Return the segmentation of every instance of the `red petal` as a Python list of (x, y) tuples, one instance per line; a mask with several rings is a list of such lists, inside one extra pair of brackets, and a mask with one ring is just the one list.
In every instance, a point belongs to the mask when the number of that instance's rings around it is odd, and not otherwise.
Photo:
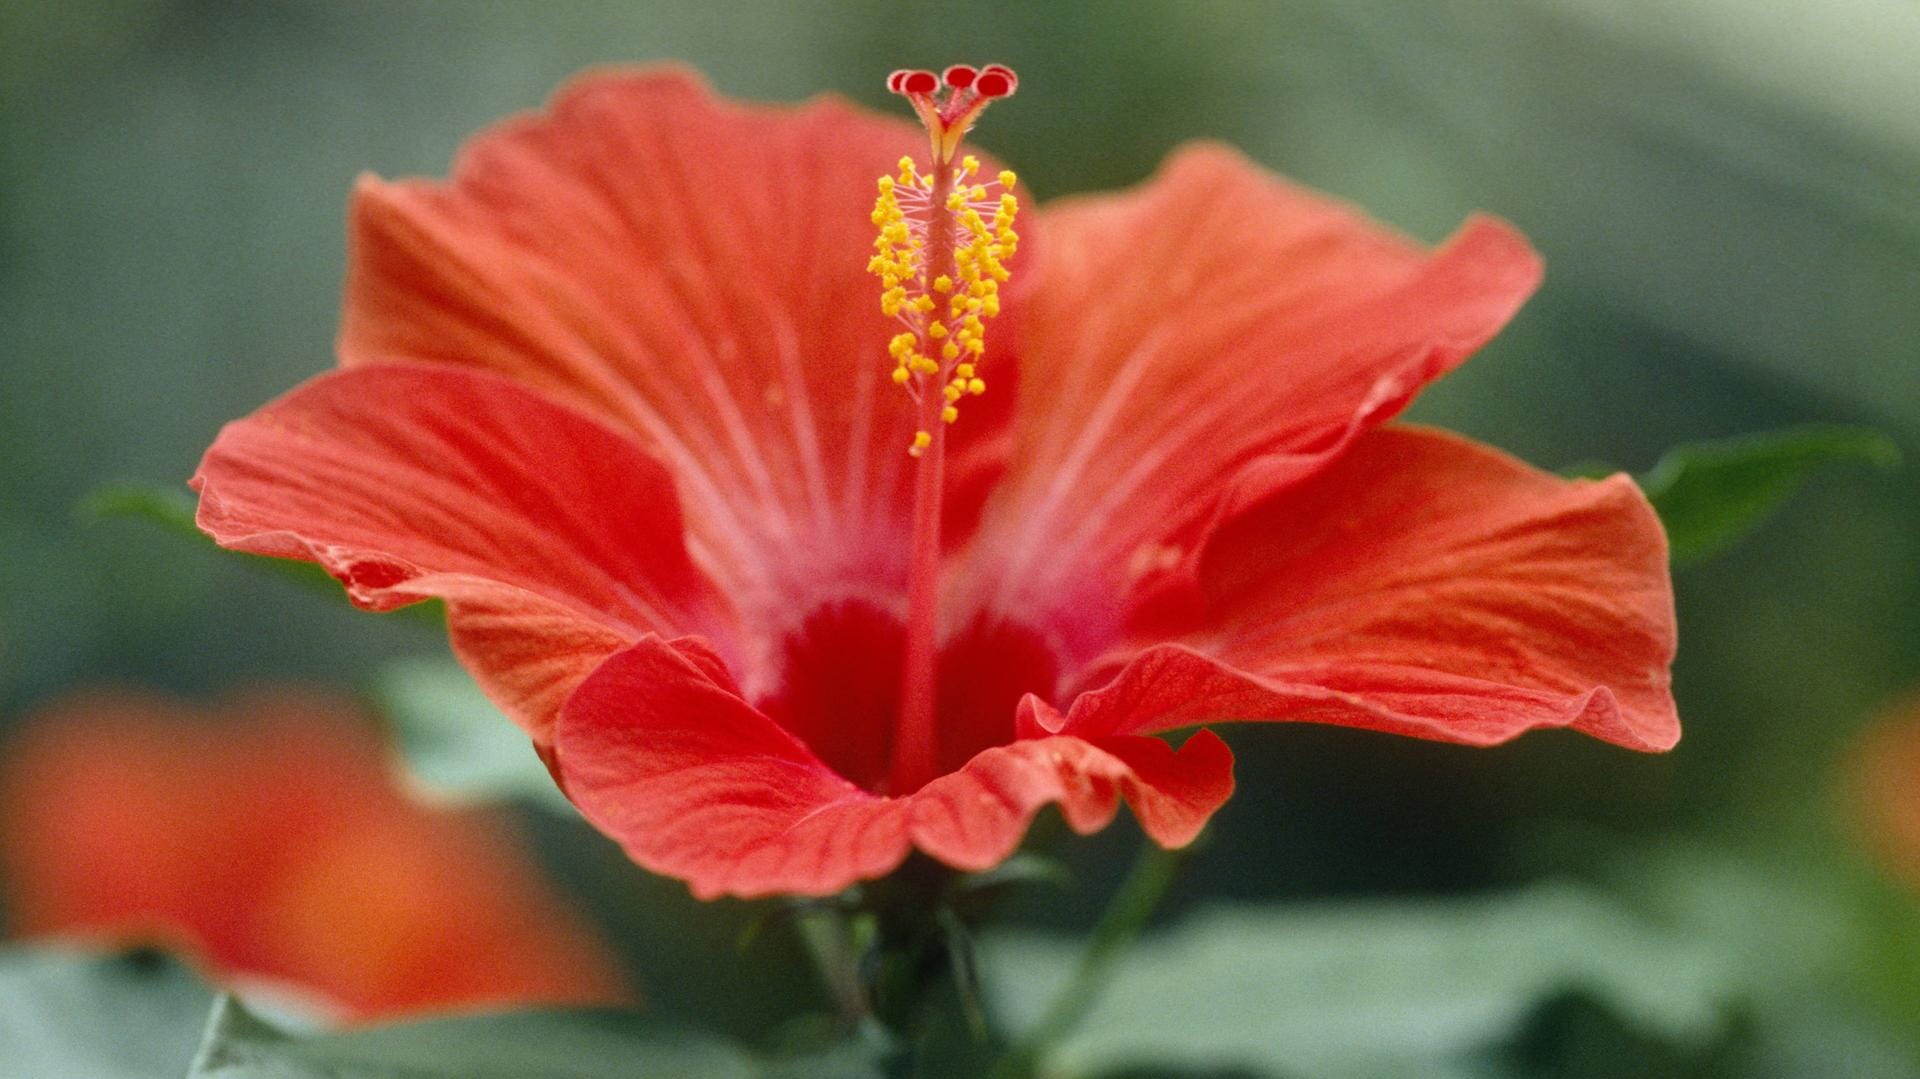
[[(879, 313), (879, 284), (865, 272), (874, 235), (869, 219), (876, 178), (924, 146), (925, 134), (906, 122), (876, 117), (831, 100), (791, 107), (745, 107), (719, 101), (690, 73), (657, 71), (599, 73), (565, 87), (545, 112), (508, 121), (476, 137), (463, 151), (450, 183), (363, 180), (353, 203), (351, 257), (341, 351), (345, 364), (421, 360), (489, 369), (533, 385), (626, 431), (672, 471), (702, 564), (730, 596), (783, 609), (850, 576), (890, 585), (904, 579), (912, 408), (887, 378), (886, 340), (897, 327)], [(963, 444), (994, 435), (993, 410), (982, 410), (954, 433)]]
[(1014, 852), (1034, 814), (1045, 804), (1059, 802), (1067, 823), (1084, 835), (1104, 828), (1115, 815), (1121, 795), (1127, 799), (1146, 834), (1166, 848), (1187, 845), (1233, 791), (1231, 750), (1218, 737), (1203, 729), (1177, 751), (1159, 738), (1108, 737), (1091, 740), (1061, 736), (1021, 741), (982, 752), (959, 771), (932, 782), (912, 797), (912, 836), (917, 847), (953, 866), (974, 871), (994, 866)]
[(725, 633), (713, 600), (683, 548), (673, 486), (662, 468), (629, 442), (588, 419), (497, 377), (436, 367), (391, 365), (322, 376), (222, 431), (192, 482), (201, 493), (199, 525), (224, 546), (253, 553), (318, 562), (343, 582), (355, 603), (381, 611), (429, 597), (446, 598), (453, 641), (469, 667), (508, 712), (542, 742), (562, 698), (600, 659), (646, 631)]
[(960, 869), (983, 869), (1014, 851), (1035, 811), (1058, 801), (1072, 826), (1085, 833), (1104, 827), (1125, 795), (1148, 834), (1169, 847), (1188, 843), (1231, 791), (1231, 755), (1219, 739), (1202, 731), (1177, 752), (1156, 738), (1046, 738), (987, 750), (961, 769), (904, 798), (888, 799), (863, 791), (825, 766), (798, 740), (743, 700), (722, 673), (693, 662), (680, 643), (648, 639), (610, 659), (570, 698), (556, 732), (559, 771), (581, 811), (646, 868), (688, 881), (695, 895), (829, 894), (895, 869), (913, 844)]
[(1332, 466), (1223, 529), (1206, 553), (1201, 578), (1210, 605), (1207, 629), (1185, 645), (1154, 648), (1136, 658), (1107, 687), (1077, 698), (1061, 731), (1079, 734), (1145, 732), (1228, 718), (1325, 722), (1476, 745), (1499, 743), (1532, 728), (1567, 726), (1633, 749), (1665, 750), (1680, 736), (1667, 670), (1675, 651), (1675, 626), (1664, 535), (1649, 504), (1626, 476), (1591, 483), (1561, 480), (1485, 447), (1436, 432), (1398, 429), (1370, 433)]
[(1352, 437), (1400, 410), (1425, 383), (1458, 363), (1500, 328), (1537, 284), (1541, 265), (1522, 237), (1501, 222), (1477, 217), (1436, 253), (1423, 251), (1339, 203), (1290, 185), (1219, 147), (1182, 151), (1153, 182), (1130, 194), (1068, 200), (1043, 210), (1046, 235), (1020, 347), (1022, 390), (1015, 466), (990, 509), (982, 548), (992, 551), (981, 578), (1004, 581), (985, 605), (1021, 611), (1075, 604), (1083, 621), (1090, 597), (1125, 597), (1128, 587), (1173, 573), (1190, 579), (1195, 553), (1214, 524), (1331, 460)]
[(909, 850), (905, 822), (896, 804), (866, 792), (826, 768), (801, 742), (744, 701), (735, 688), (699, 666), (672, 643), (649, 638), (608, 660), (569, 700), (556, 731), (558, 766), (567, 791), (590, 821), (621, 843), (633, 861), (651, 870), (688, 881), (695, 895), (830, 894), (857, 880), (883, 875), (899, 864)]

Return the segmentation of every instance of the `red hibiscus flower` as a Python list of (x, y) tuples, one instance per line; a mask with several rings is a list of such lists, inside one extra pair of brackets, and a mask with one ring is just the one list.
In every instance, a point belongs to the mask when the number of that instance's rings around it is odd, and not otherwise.
[(45, 709), (0, 761), (0, 877), (13, 930), (22, 935), (83, 934), (165, 943), (196, 955), (223, 978), (296, 988), (361, 1019), (463, 1006), (618, 1002), (629, 996), (597, 936), (547, 887), (525, 851), (486, 813), (428, 810), (397, 790), (380, 744), (364, 719), (332, 699), (284, 691), (254, 695), (211, 715), (155, 696), (90, 693)]
[(1631, 481), (1566, 482), (1457, 436), (1380, 425), (1497, 331), (1538, 283), (1540, 260), (1507, 224), (1479, 217), (1430, 252), (1215, 145), (1184, 149), (1141, 189), (1050, 204), (1021, 240), (1014, 175), (957, 153), (959, 136), (1013, 75), (993, 68), (895, 74), (927, 132), (826, 99), (795, 108), (732, 105), (680, 71), (597, 73), (566, 88), (545, 113), (510, 120), (469, 143), (448, 182), (363, 180), (354, 194), (340, 369), (225, 428), (196, 475), (202, 527), (228, 548), (319, 562), (373, 610), (442, 597), (456, 653), (528, 733), (575, 804), (644, 867), (687, 880), (697, 894), (827, 893), (892, 870), (913, 847), (965, 870), (996, 864), (1047, 802), (1083, 833), (1104, 826), (1122, 798), (1160, 844), (1187, 843), (1232, 791), (1230, 752), (1206, 730), (1174, 749), (1160, 734), (1221, 720), (1316, 721), (1484, 746), (1538, 727), (1570, 727), (1636, 750), (1667, 749), (1679, 735), (1668, 684), (1675, 630), (1662, 530)]

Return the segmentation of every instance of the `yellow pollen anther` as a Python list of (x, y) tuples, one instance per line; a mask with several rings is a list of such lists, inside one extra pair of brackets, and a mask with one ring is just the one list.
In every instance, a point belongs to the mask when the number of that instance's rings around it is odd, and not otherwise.
[[(957, 153), (962, 137), (985, 102), (1012, 92), (1012, 74), (997, 65), (978, 71), (961, 65), (935, 82), (924, 72), (896, 72), (888, 87), (908, 97), (928, 127), (933, 155), (924, 173), (910, 155), (899, 158), (896, 174), (878, 177), (870, 219), (877, 233), (866, 268), (881, 282), (881, 312), (900, 323), (888, 339), (889, 379), (906, 389), (920, 410), (920, 423), (933, 429), (934, 412), (945, 424), (957, 421), (959, 398), (985, 392), (978, 366), (985, 351), (985, 321), (1000, 313), (1000, 285), (1011, 277), (1005, 264), (1013, 255), (1018, 239), (1013, 227), (1019, 203), (1010, 190), (1018, 181), (1011, 169), (985, 173), (979, 156)], [(909, 452), (918, 457), (934, 444), (926, 428), (915, 433)]]

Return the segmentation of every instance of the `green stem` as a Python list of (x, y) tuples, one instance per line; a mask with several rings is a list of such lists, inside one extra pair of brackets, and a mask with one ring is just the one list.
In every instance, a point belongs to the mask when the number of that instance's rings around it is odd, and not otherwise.
[(1036, 1075), (1049, 1052), (1086, 1018), (1119, 958), (1140, 935), (1184, 862), (1184, 851), (1165, 850), (1149, 840), (1145, 841), (1140, 855), (1094, 929), (1065, 985), (1055, 996), (1042, 1018), (1023, 1036), (995, 1070), (995, 1079), (1027, 1079)]
[(847, 912), (822, 906), (812, 906), (799, 912), (794, 919), (798, 935), (812, 959), (834, 1003), (841, 1021), (853, 1027), (872, 1015), (872, 1007), (860, 970), (860, 950), (857, 937)]

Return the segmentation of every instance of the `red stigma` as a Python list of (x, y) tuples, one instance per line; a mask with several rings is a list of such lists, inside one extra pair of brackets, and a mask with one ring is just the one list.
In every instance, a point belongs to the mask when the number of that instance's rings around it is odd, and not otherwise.
[(886, 81), (889, 91), (907, 97), (930, 134), (935, 161), (942, 163), (952, 160), (961, 138), (989, 101), (1014, 94), (1018, 84), (1018, 78), (1010, 68), (999, 64), (990, 64), (978, 70), (969, 65), (957, 64), (947, 68), (938, 76), (929, 70), (901, 69), (891, 73)]
[(969, 65), (957, 64), (946, 68), (938, 77), (931, 71), (920, 69), (901, 69), (893, 71), (887, 78), (887, 87), (890, 92), (913, 98), (920, 97), (930, 98), (941, 90), (943, 84), (949, 91), (943, 102), (932, 103), (943, 118), (950, 119), (965, 111), (980, 99), (1009, 96), (1017, 89), (1018, 79), (1013, 70), (1001, 64), (990, 64), (977, 70)]

